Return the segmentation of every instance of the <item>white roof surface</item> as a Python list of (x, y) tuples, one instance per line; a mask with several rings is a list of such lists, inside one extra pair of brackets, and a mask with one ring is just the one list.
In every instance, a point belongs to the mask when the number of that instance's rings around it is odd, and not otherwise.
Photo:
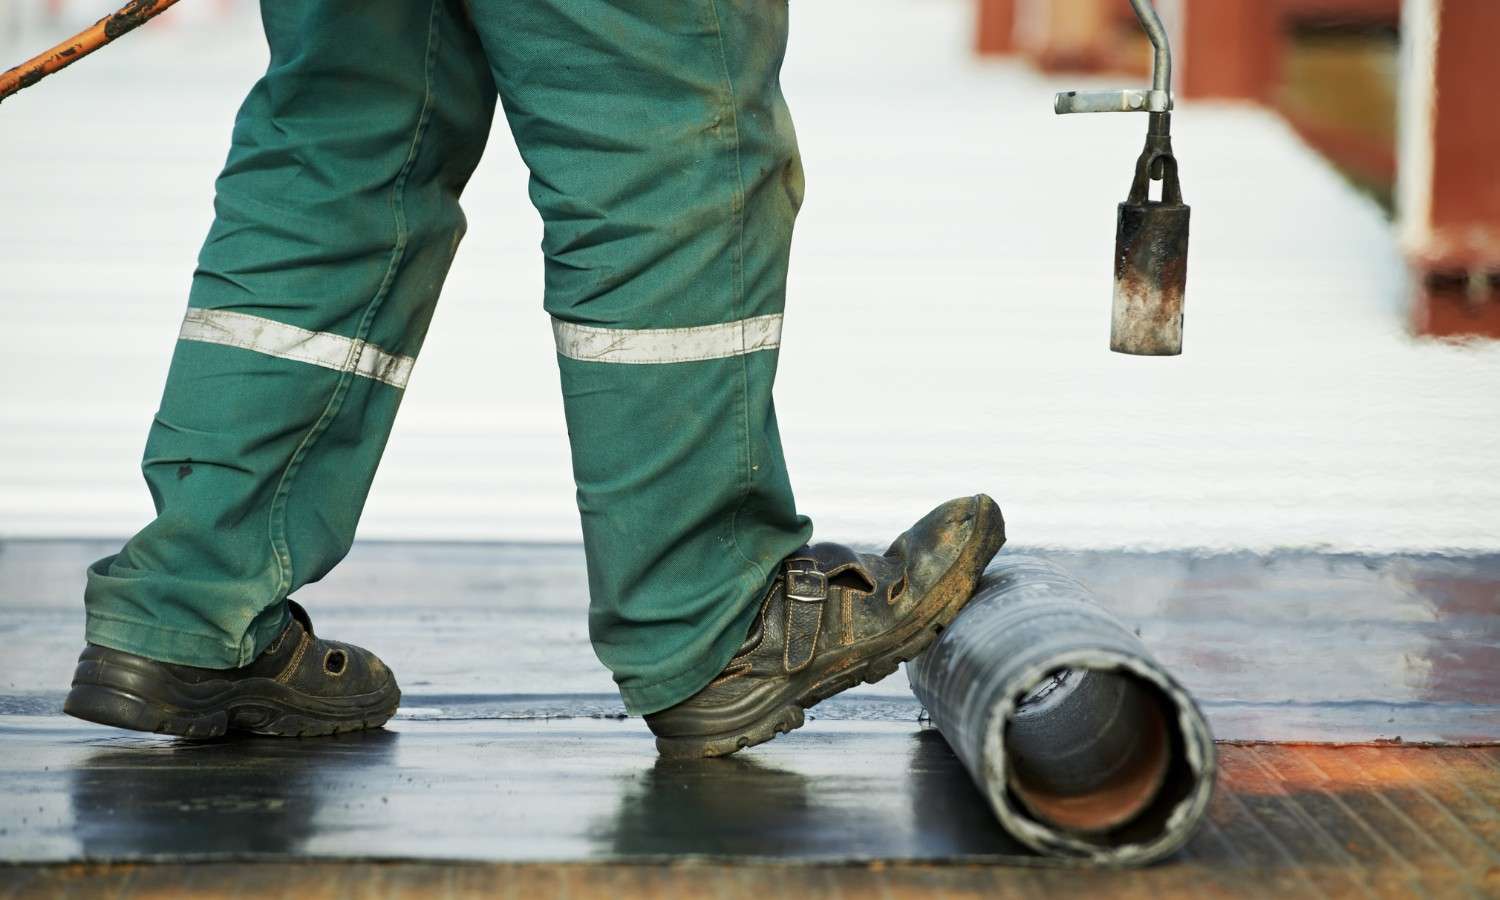
[[(1404, 331), (1406, 278), (1388, 222), (1272, 114), (1250, 107), (1182, 105), (1173, 124), (1193, 223), (1185, 357), (1150, 360), (1113, 355), (1107, 349), (1114, 205), (1124, 195), (1146, 125), (1144, 116), (1053, 117), (1052, 91), (1090, 86), (1084, 79), (1047, 80), (1014, 63), (978, 63), (969, 54), (969, 4), (958, 0), (821, 0), (793, 3), (793, 40), (784, 79), (802, 142), (810, 187), (795, 246), (778, 396), (781, 426), (798, 499), (825, 539), (887, 539), (940, 499), (984, 489), (1002, 501), (1014, 543), (1074, 547), (1330, 548), (1354, 550), (1500, 549), (1500, 346), (1415, 341)], [(222, 22), (186, 3), (146, 29), (0, 107), (0, 384), (0, 536), (128, 535), (152, 512), (136, 466), (176, 333), (235, 107), (265, 61), (254, 12), (244, 5)], [(419, 363), (361, 528), (361, 537), (575, 540), (578, 532), (549, 323), (541, 308), (540, 226), (525, 197), (525, 173), (502, 124), (465, 199), (471, 225)], [(54, 35), (32, 30), (2, 47), (17, 60)]]

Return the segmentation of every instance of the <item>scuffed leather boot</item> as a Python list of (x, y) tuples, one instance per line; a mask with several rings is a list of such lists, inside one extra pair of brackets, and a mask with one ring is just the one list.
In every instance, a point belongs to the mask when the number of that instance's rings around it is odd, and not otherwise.
[(374, 654), (362, 648), (316, 637), (305, 609), (291, 601), (292, 620), (278, 638), (253, 662), (237, 669), (217, 670), (166, 663), (90, 643), (80, 657), (63, 711), (78, 718), (122, 728), (194, 738), (216, 738), (231, 730), (269, 735), (311, 736), (381, 727), (399, 706), (400, 692), (393, 674)]
[(863, 554), (834, 543), (809, 545), (786, 559), (742, 648), (713, 682), (685, 702), (645, 717), (661, 754), (672, 757), (722, 756), (764, 742), (804, 724), (804, 709), (862, 682), (874, 683), (926, 648), (969, 599), (985, 566), (1005, 541), (1001, 509), (989, 496), (980, 495), (940, 505), (898, 538), (883, 555)]

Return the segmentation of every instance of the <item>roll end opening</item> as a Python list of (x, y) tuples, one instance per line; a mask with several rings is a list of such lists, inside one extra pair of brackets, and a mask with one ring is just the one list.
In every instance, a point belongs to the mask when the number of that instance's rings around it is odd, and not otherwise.
[(1052, 672), (1022, 695), (1004, 725), (1007, 788), (1019, 810), (1042, 825), (1101, 846), (1113, 846), (1150, 840), (1166, 831), (1173, 809), (1193, 791), (1197, 778), (1187, 760), (1175, 703), (1159, 686), (1121, 669), (1065, 668)]

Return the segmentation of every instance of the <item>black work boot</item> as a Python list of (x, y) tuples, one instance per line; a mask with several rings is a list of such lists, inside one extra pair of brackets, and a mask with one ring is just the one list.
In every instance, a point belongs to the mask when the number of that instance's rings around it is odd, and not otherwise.
[(216, 738), (231, 730), (279, 736), (313, 736), (380, 727), (396, 712), (401, 695), (392, 672), (373, 654), (363, 648), (315, 637), (309, 617), (300, 605), (290, 601), (292, 621), (256, 660), (238, 669), (215, 670), (161, 662), (127, 652), (89, 644), (80, 656), (64, 711), (78, 718), (115, 727), (194, 738)]
[(998, 505), (984, 494), (940, 505), (898, 538), (883, 555), (857, 553), (839, 544), (823, 543), (807, 546), (786, 559), (742, 648), (714, 681), (686, 701), (645, 717), (661, 754), (672, 757), (722, 756), (764, 742), (804, 724), (804, 709), (862, 682), (875, 683), (926, 648), (969, 599), (983, 570), (1004, 542), (1004, 522)]

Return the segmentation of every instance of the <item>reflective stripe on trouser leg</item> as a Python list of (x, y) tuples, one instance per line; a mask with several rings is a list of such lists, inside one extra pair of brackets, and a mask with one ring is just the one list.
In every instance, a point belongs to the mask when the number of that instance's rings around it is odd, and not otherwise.
[(160, 408), (149, 434), (143, 468), (158, 515), (117, 554), (90, 567), (86, 596), (88, 640), (159, 659), (219, 669), (248, 663), (284, 623), (286, 594), (326, 573), (347, 549), (463, 224), (457, 196), (482, 152), (495, 99), (487, 63), (458, 0), (431, 0), (364, 7), (326, 0), (297, 3), (265, 3), (262, 10), (271, 54), (270, 66), (241, 108), (228, 161), (217, 186), (215, 222), (203, 249)]
[(681, 328), (649, 329), (624, 329), (596, 328), (554, 320), (553, 327), (557, 353), (569, 359), (624, 364), (655, 364), (699, 361), (725, 358), (763, 350), (774, 350), (780, 347), (782, 315), (773, 314), (716, 325)]
[(372, 379), (399, 388), (406, 388), (415, 360), (411, 357), (387, 352), (374, 345), (335, 334), (311, 331), (263, 317), (223, 310), (188, 309), (178, 339), (237, 347), (280, 358), (303, 362)]
[(534, 173), (530, 193), (545, 222), (546, 308), (552, 316), (589, 570), (591, 638), (632, 712), (648, 713), (687, 698), (718, 674), (740, 644), (780, 560), (807, 540), (812, 526), (795, 511), (772, 405), (790, 237), (803, 186), (795, 139), (777, 79), (786, 35), (786, 5), (778, 0), (534, 0), (524, 3), (471, 0), (519, 150)]

